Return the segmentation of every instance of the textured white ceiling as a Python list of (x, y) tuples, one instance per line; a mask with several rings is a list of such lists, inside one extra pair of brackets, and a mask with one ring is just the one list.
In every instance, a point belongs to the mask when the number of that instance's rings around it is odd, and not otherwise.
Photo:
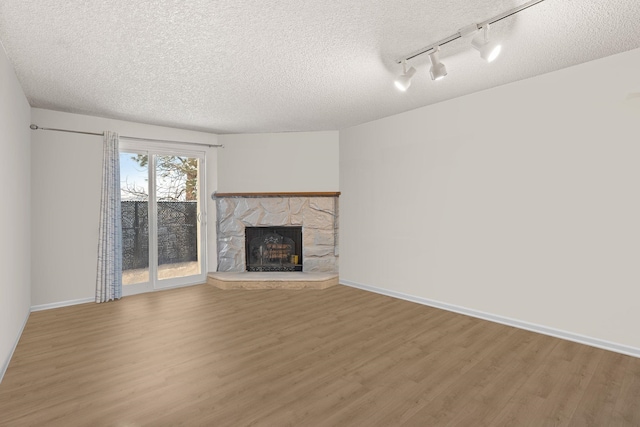
[(42, 108), (219, 133), (237, 133), (326, 130), (340, 129), (437, 102), (639, 47), (640, 43), (640, 0), (547, 0), (492, 26), (492, 36), (503, 41), (503, 53), (493, 64), (485, 64), (461, 39), (442, 48), (441, 58), (449, 70), (447, 78), (434, 83), (428, 76), (427, 57), (412, 62), (419, 69), (408, 92), (400, 94), (392, 83), (401, 70), (394, 60), (451, 34), (466, 25), (487, 19), (526, 1), (522, 0), (261, 0), (94, 0), (1, 0), (0, 5), (0, 38), (31, 105)]

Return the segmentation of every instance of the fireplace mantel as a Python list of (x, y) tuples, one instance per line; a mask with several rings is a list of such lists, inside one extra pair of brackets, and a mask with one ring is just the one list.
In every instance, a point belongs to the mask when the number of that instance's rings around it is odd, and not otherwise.
[(253, 198), (276, 197), (339, 197), (341, 193), (339, 192), (247, 192), (243, 193), (229, 192), (225, 193), (217, 192), (212, 195), (215, 198), (225, 198), (229, 197), (240, 198)]

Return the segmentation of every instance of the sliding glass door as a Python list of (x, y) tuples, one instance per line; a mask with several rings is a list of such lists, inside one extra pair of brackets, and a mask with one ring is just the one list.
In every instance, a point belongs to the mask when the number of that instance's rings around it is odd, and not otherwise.
[(204, 282), (206, 278), (204, 238), (204, 202), (202, 189), (204, 164), (204, 153), (154, 147), (142, 150), (139, 146), (122, 145), (120, 158), (121, 170), (122, 225), (123, 237), (123, 294), (128, 295), (163, 288)]

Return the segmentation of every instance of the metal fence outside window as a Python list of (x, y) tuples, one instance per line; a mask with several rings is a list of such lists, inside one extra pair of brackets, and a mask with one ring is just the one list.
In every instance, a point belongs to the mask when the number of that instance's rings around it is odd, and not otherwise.
[[(197, 222), (197, 201), (162, 201), (157, 203), (158, 209), (158, 265), (196, 261), (198, 257), (197, 236), (198, 231)], [(149, 266), (149, 234), (148, 201), (121, 201), (122, 215), (123, 265), (123, 270), (145, 268)]]

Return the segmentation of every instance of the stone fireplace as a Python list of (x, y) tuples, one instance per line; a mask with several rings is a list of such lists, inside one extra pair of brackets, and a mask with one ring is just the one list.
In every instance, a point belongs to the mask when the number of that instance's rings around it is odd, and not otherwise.
[[(338, 193), (216, 193), (217, 225), (218, 272), (271, 271), (294, 271), (338, 273)], [(301, 231), (297, 246), (296, 238), (288, 233), (295, 229)], [(257, 230), (260, 236), (254, 235)]]

